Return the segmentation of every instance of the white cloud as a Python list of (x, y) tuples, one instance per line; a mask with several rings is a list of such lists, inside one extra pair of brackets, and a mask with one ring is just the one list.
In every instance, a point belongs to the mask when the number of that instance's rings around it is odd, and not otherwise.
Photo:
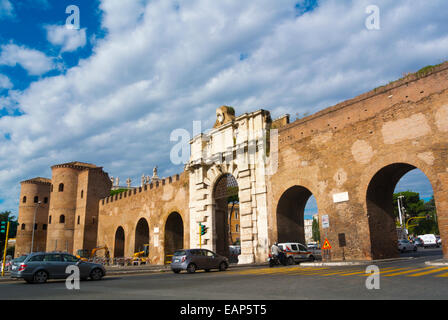
[[(104, 12), (102, 26), (108, 30), (107, 37), (96, 40), (93, 54), (62, 75), (41, 79), (22, 92), (11, 90), (9, 101), (14, 100), (26, 114), (17, 118), (0, 117), (0, 137), (9, 132), (12, 140), (0, 143), (0, 195), (10, 194), (0, 208), (17, 210), (18, 181), (35, 176), (51, 176), (50, 165), (75, 160), (91, 162), (104, 166), (105, 170), (124, 181), (129, 176), (138, 181), (142, 173), (150, 174), (153, 166), (159, 165), (159, 176), (181, 172), (182, 166), (174, 167), (169, 163), (170, 133), (174, 128), (184, 128), (192, 132), (192, 120), (203, 120), (202, 129), (206, 130), (214, 124), (215, 108), (225, 104), (234, 106), (238, 114), (262, 108), (271, 110), (274, 117), (286, 113), (314, 112), (400, 77), (404, 72), (415, 71), (425, 65), (445, 61), (448, 50), (448, 22), (444, 15), (448, 8), (447, 0), (420, 2), (378, 0), (376, 4), (381, 8), (381, 31), (368, 31), (365, 27), (365, 8), (371, 1), (322, 0), (314, 11), (296, 18), (293, 0), (278, 1), (266, 0), (250, 1), (168, 0), (138, 1), (125, 5), (119, 0), (102, 0), (100, 6)], [(50, 68), (49, 58), (44, 56), (39, 73)], [(248, 57), (241, 62), (241, 54)]]
[(14, 16), (14, 10), (13, 6), (9, 0), (0, 0), (0, 20), (6, 18), (10, 18)]
[(13, 86), (12, 82), (10, 80), (7, 76), (0, 74), (0, 89), (11, 89)]
[(14, 66), (18, 64), (22, 66), (31, 75), (41, 75), (57, 67), (53, 61), (52, 58), (48, 57), (43, 53), (37, 50), (27, 48), (24, 46), (19, 46), (15, 44), (11, 43), (9, 44), (1, 46), (0, 65)]
[(48, 41), (54, 45), (61, 47), (61, 52), (72, 52), (86, 45), (86, 29), (72, 29), (68, 28), (64, 25), (51, 25), (46, 27), (47, 33), (47, 37)]

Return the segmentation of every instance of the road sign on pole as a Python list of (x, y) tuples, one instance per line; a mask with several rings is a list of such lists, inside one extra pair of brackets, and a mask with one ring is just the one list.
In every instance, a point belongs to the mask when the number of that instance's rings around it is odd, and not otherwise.
[(332, 248), (327, 238), (325, 238), (324, 245), (323, 243), (322, 249), (325, 250), (332, 249)]
[(329, 228), (329, 216), (327, 215), (323, 215), (322, 218), (322, 228), (324, 229)]

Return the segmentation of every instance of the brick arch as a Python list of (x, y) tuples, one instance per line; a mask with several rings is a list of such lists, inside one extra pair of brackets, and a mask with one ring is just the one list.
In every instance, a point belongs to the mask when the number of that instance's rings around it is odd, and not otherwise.
[(365, 209), (365, 222), (367, 226), (369, 246), (369, 254), (372, 259), (380, 259), (398, 257), (397, 244), (397, 235), (395, 222), (395, 218), (393, 214), (393, 193), (398, 182), (403, 176), (414, 169), (418, 169), (423, 172), (430, 183), (433, 190), (434, 196), (436, 196), (436, 190), (435, 186), (436, 176), (428, 166), (420, 161), (398, 161), (394, 162), (382, 161), (369, 168), (368, 173), (363, 178), (361, 184), (361, 189), (364, 211)]
[(171, 256), (176, 250), (181, 249), (185, 247), (185, 220), (183, 216), (179, 212), (175, 211), (170, 211), (166, 216), (164, 220), (163, 229), (163, 241), (164, 251), (165, 263), (171, 260)]
[(277, 194), (275, 199), (274, 224), (276, 231), (273, 236), (274, 237), (273, 241), (284, 242), (291, 241), (296, 242), (305, 243), (304, 216), (304, 210), (309, 199), (314, 195), (317, 205), (319, 214), (320, 214), (319, 205), (319, 196), (316, 192), (312, 192), (313, 188), (308, 187), (308, 184), (295, 184), (287, 187)]
[(113, 246), (113, 251), (114, 255), (113, 256), (114, 258), (118, 258), (125, 257), (126, 241), (126, 233), (123, 226), (118, 226), (115, 230)]
[(134, 230), (134, 252), (138, 252), (143, 250), (143, 245), (145, 244), (149, 244), (150, 242), (150, 225), (148, 221), (145, 217), (139, 217), (136, 224), (135, 225)]

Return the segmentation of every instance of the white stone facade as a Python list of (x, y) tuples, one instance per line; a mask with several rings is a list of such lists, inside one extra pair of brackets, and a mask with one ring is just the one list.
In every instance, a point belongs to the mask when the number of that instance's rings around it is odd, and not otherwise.
[(235, 118), (230, 122), (218, 126), (206, 134), (199, 134), (190, 141), (191, 147), (191, 155), (190, 160), (186, 167), (190, 173), (190, 241), (191, 247), (199, 247), (199, 240), (198, 223), (200, 222), (208, 228), (208, 232), (201, 238), (203, 248), (215, 250), (216, 246), (216, 228), (221, 227), (216, 225), (214, 218), (215, 202), (213, 192), (216, 183), (223, 174), (230, 173), (235, 177), (238, 183), (239, 192), (241, 247), (241, 254), (239, 258), (239, 263), (251, 263), (264, 260), (268, 252), (268, 231), (266, 183), (265, 136), (269, 125), (270, 117), (269, 112), (262, 110), (251, 113), (246, 113)]

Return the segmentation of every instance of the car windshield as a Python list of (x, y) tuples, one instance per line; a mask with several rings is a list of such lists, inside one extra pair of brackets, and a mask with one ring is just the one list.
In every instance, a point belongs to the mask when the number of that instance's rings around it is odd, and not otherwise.
[(23, 255), (23, 256), (13, 259), (13, 262), (22, 262), (26, 259), (27, 255)]
[(186, 251), (182, 250), (183, 251), (176, 251), (174, 254), (174, 256), (181, 256), (186, 255)]

